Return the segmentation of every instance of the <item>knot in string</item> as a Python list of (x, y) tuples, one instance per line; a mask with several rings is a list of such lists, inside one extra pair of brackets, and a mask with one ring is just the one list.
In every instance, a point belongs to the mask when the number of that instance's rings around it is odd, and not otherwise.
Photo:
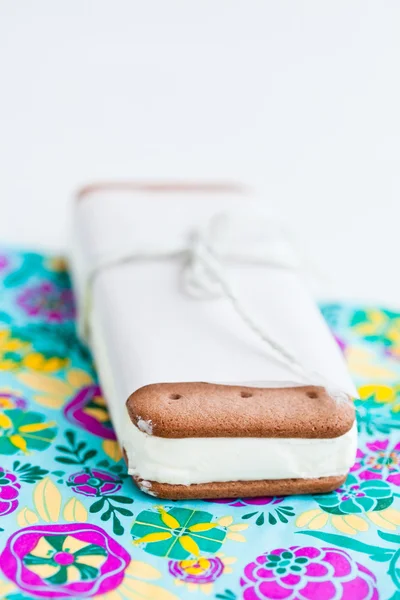
[(220, 213), (213, 216), (205, 226), (199, 226), (190, 232), (186, 243), (182, 245), (169, 241), (165, 244), (143, 246), (133, 251), (129, 247), (118, 251), (113, 255), (104, 257), (92, 266), (87, 279), (86, 312), (84, 327), (87, 328), (87, 319), (93, 282), (98, 273), (105, 269), (124, 263), (144, 260), (183, 259), (182, 283), (185, 293), (202, 300), (225, 297), (232, 306), (240, 318), (262, 343), (272, 357), (287, 367), (304, 381), (310, 382), (315, 381), (315, 374), (310, 373), (287, 348), (273, 338), (260, 318), (245, 307), (228, 279), (226, 266), (230, 264), (255, 265), (263, 265), (277, 268), (292, 269), (297, 266), (290, 246), (285, 236), (275, 223), (249, 214), (239, 216), (229, 213)]

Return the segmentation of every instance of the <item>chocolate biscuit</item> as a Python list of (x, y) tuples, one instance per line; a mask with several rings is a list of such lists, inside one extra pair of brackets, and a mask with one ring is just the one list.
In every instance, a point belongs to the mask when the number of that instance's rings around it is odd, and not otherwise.
[(194, 382), (195, 383), (171, 383), (153, 384), (140, 388), (128, 398), (127, 409), (132, 422), (142, 430), (155, 436), (169, 438), (249, 437), (270, 438), (335, 438), (347, 433), (353, 425), (355, 416), (354, 407), (350, 398), (344, 395), (341, 399), (333, 398), (324, 387), (309, 386), (278, 388), (264, 388)]
[(164, 483), (144, 481), (136, 477), (132, 478), (137, 486), (144, 492), (159, 498), (175, 500), (190, 499), (200, 499), (278, 496), (328, 493), (340, 487), (344, 482), (347, 475), (340, 475), (310, 479), (291, 479), (248, 481), (213, 482), (207, 483), (186, 485), (175, 485)]

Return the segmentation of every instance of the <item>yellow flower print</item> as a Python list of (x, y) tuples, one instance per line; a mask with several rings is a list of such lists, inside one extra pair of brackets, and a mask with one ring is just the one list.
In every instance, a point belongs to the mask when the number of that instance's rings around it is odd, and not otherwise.
[(17, 521), (18, 525), (22, 528), (36, 523), (40, 520), (39, 519), (38, 515), (32, 510), (26, 507), (22, 509), (21, 509), (17, 515)]
[(387, 339), (394, 345), (400, 345), (400, 318), (392, 313), (387, 314), (383, 311), (376, 309), (368, 310), (363, 313), (360, 313), (359, 318), (364, 317), (364, 319), (353, 325), (353, 331), (368, 339), (370, 336), (381, 336)]
[(398, 318), (399, 319), (394, 319), (392, 322), (392, 326), (387, 330), (386, 334), (387, 338), (391, 341), (393, 345), (393, 349), (397, 351), (398, 352), (400, 352), (400, 319)]
[(119, 462), (123, 456), (121, 448), (117, 441), (108, 439), (102, 441), (102, 446), (103, 450), (110, 459), (115, 462)]
[(363, 400), (372, 396), (373, 394), (375, 397), (375, 401), (381, 403), (390, 403), (395, 400), (396, 394), (393, 388), (389, 386), (380, 384), (371, 384), (367, 385), (364, 385), (359, 388), (359, 397)]
[(11, 455), (16, 454), (19, 450), (28, 455), (32, 451), (43, 451), (51, 444), (57, 433), (56, 421), (46, 421), (44, 415), (36, 412), (17, 409), (0, 411), (0, 454), (7, 455)]
[(400, 511), (390, 508), (375, 512), (367, 512), (361, 515), (352, 514), (346, 515), (333, 515), (325, 512), (319, 508), (306, 511), (298, 516), (296, 520), (296, 526), (301, 528), (305, 527), (310, 530), (318, 530), (322, 529), (329, 523), (337, 530), (348, 535), (356, 535), (360, 532), (366, 532), (369, 528), (369, 520), (377, 526), (385, 530), (394, 531), (400, 523)]
[(64, 378), (57, 377), (42, 373), (36, 372), (23, 372), (18, 375), (18, 379), (26, 385), (39, 393), (34, 395), (34, 399), (37, 403), (50, 408), (57, 409), (64, 405), (67, 400), (77, 392), (81, 388), (94, 382), (89, 374), (82, 370), (78, 369), (69, 369)]
[(189, 559), (178, 561), (170, 561), (168, 566), (170, 574), (174, 576), (174, 582), (177, 587), (185, 587), (191, 592), (201, 592), (209, 596), (213, 591), (213, 584), (218, 578), (224, 574), (231, 573), (232, 569), (230, 565), (234, 563), (237, 559), (233, 557), (227, 557), (222, 553), (218, 553), (212, 557), (201, 557), (194, 559)]
[(16, 408), (27, 409), (27, 402), (22, 393), (19, 391), (7, 388), (3, 388), (0, 392), (0, 411), (10, 410)]
[(246, 530), (249, 526), (246, 524), (234, 524), (232, 516), (226, 516), (218, 519), (217, 523), (222, 526), (227, 528), (227, 539), (239, 542), (245, 542), (246, 538), (242, 534), (237, 532)]
[(360, 432), (365, 431), (368, 435), (372, 435), (376, 433), (384, 434), (388, 434), (392, 428), (398, 428), (400, 425), (400, 385), (393, 386), (377, 383), (364, 385), (359, 388), (359, 398), (355, 400), (355, 404), (357, 412), (357, 425)]
[(385, 362), (385, 366), (383, 366), (380, 358), (376, 351), (368, 348), (357, 346), (349, 346), (346, 350), (346, 361), (350, 371), (353, 375), (364, 379), (377, 381), (394, 382), (398, 380), (398, 365), (394, 359), (387, 358)]
[(88, 514), (86, 509), (80, 501), (74, 497), (72, 497), (66, 503), (64, 507), (63, 513), (63, 517), (66, 521), (73, 522), (87, 522)]
[[(99, 570), (106, 560), (107, 553), (105, 549), (100, 548), (89, 543), (78, 540), (75, 536), (65, 535), (56, 537), (40, 537), (36, 545), (24, 558), (24, 566), (42, 579), (49, 580), (53, 583), (57, 584), (61, 584), (65, 582), (71, 583), (82, 580), (82, 570), (88, 578)], [(57, 562), (57, 554), (67, 558), (66, 564)]]
[(36, 352), (31, 352), (26, 354), (22, 360), (22, 365), (25, 367), (34, 371), (47, 372), (53, 372), (58, 371), (64, 368), (69, 364), (69, 360), (58, 357), (54, 357), (46, 358), (43, 354)]
[(228, 539), (244, 543), (245, 539), (240, 532), (247, 528), (248, 524), (234, 524), (231, 516), (222, 517), (214, 521), (212, 514), (204, 511), (180, 507), (166, 508), (159, 506), (151, 510), (142, 511), (137, 517), (131, 530), (134, 546), (140, 545), (147, 553), (179, 560), (195, 558), (208, 554), (214, 554), (219, 551), (223, 543)]
[(20, 366), (20, 354), (25, 352), (30, 346), (30, 344), (12, 336), (11, 331), (3, 328), (0, 332), (0, 370), (13, 370)]
[(365, 320), (353, 325), (353, 330), (359, 334), (364, 337), (369, 336), (375, 335), (378, 333), (382, 333), (387, 325), (389, 320), (387, 316), (381, 311), (376, 309), (365, 311)]
[(114, 590), (108, 593), (101, 595), (96, 595), (96, 600), (125, 600), (129, 598), (131, 600), (179, 600), (178, 596), (152, 582), (161, 578), (161, 574), (157, 569), (150, 565), (141, 561), (132, 560), (126, 569), (122, 583)]
[(353, 331), (365, 340), (369, 342), (377, 343), (384, 346), (388, 353), (397, 356), (400, 352), (400, 318), (398, 314), (387, 310), (372, 309), (368, 310), (360, 310), (355, 312), (352, 317), (351, 324)]
[(77, 499), (73, 497), (66, 500), (65, 504), (63, 505), (62, 495), (56, 484), (48, 476), (36, 484), (33, 491), (33, 500), (34, 510), (27, 507), (22, 508), (17, 515), (17, 522), (20, 527), (34, 524), (40, 521), (47, 523), (56, 523), (60, 520), (61, 514), (64, 521), (82, 523), (87, 521), (88, 515), (87, 511), (83, 504)]
[(18, 591), (17, 587), (14, 583), (0, 579), (0, 589), (3, 595), (4, 594), (6, 595), (1, 597), (5, 599), (3, 600), (7, 600), (7, 596), (12, 594)]
[(7, 393), (0, 393), (0, 409), (10, 409), (14, 407), (15, 405), (12, 398), (12, 395)]
[(7, 329), (2, 329), (0, 332), (0, 370), (5, 370), (9, 371), (24, 368), (35, 371), (52, 372), (58, 371), (66, 367), (70, 362), (68, 358), (63, 358), (55, 356), (47, 358), (40, 352), (34, 351), (32, 343), (29, 341), (23, 340), (13, 335), (12, 331)]
[(400, 385), (390, 386), (382, 384), (377, 384), (370, 384), (359, 387), (359, 397), (361, 401), (370, 401), (372, 397), (374, 404), (390, 405), (390, 409), (392, 413), (396, 413), (400, 412)]
[(383, 511), (367, 513), (369, 518), (377, 527), (393, 531), (396, 530), (397, 526), (400, 526), (400, 511), (392, 508), (389, 508)]
[(33, 498), (36, 509), (41, 518), (46, 522), (57, 522), (61, 511), (62, 498), (57, 486), (53, 483), (49, 477), (46, 477), (37, 484), (34, 489)]

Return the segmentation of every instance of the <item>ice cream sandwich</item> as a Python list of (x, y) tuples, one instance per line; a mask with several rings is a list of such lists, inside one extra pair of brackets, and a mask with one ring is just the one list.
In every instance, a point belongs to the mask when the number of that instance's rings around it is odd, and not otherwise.
[(263, 203), (233, 185), (150, 185), (90, 186), (75, 201), (71, 264), (77, 299), (81, 332), (91, 346), (118, 440), (123, 448), (130, 474), (141, 490), (156, 497), (174, 499), (262, 496), (329, 492), (341, 485), (354, 461), (357, 438), (352, 398), (356, 393), (341, 354), (301, 276), (295, 253), (279, 226), (263, 213)]

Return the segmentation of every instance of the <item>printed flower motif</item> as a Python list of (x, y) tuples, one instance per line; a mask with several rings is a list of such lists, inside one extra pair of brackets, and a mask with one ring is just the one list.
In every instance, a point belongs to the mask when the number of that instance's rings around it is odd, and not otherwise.
[(321, 530), (330, 522), (333, 528), (347, 535), (356, 535), (360, 532), (366, 532), (369, 528), (369, 524), (368, 520), (378, 527), (385, 530), (394, 531), (400, 524), (400, 513), (397, 509), (389, 508), (376, 512), (367, 512), (362, 515), (358, 514), (338, 515), (330, 515), (320, 508), (316, 509), (311, 509), (304, 512), (299, 515), (296, 521), (296, 526), (300, 528), (306, 527), (311, 530)]
[(82, 523), (87, 521), (88, 514), (86, 509), (80, 501), (74, 497), (68, 498), (63, 507), (61, 492), (50, 477), (45, 477), (36, 484), (33, 491), (33, 508), (23, 507), (17, 515), (17, 522), (20, 527), (37, 524), (41, 520), (47, 523), (57, 523), (61, 517), (65, 521), (83, 524)]
[(70, 430), (65, 431), (66, 445), (55, 447), (61, 453), (55, 457), (55, 461), (68, 465), (75, 465), (80, 467), (80, 471), (70, 476), (67, 483), (75, 492), (95, 499), (90, 508), (91, 514), (103, 512), (100, 517), (102, 521), (112, 521), (112, 527), (114, 535), (123, 535), (124, 527), (120, 520), (121, 516), (126, 517), (132, 517), (133, 513), (125, 507), (118, 506), (121, 504), (125, 505), (134, 503), (133, 498), (123, 495), (115, 494), (121, 489), (123, 480), (128, 477), (122, 465), (116, 465), (110, 466), (107, 460), (98, 461), (98, 466), (109, 468), (109, 472), (97, 468), (89, 467), (88, 463), (97, 455), (98, 451), (92, 448), (88, 450), (86, 442), (78, 441), (76, 434)]
[(309, 529), (318, 530), (323, 528), (330, 521), (332, 526), (343, 533), (354, 535), (359, 531), (367, 531), (369, 526), (367, 519), (383, 529), (394, 530), (400, 523), (400, 512), (390, 507), (393, 502), (393, 494), (388, 483), (378, 480), (371, 480), (360, 482), (354, 474), (350, 474), (347, 478), (345, 484), (335, 491), (329, 494), (323, 494), (313, 497), (321, 508), (309, 510), (299, 515), (296, 521), (298, 527), (308, 526)]
[(93, 384), (87, 386), (80, 390), (72, 400), (65, 406), (64, 413), (66, 418), (74, 424), (82, 427), (94, 435), (107, 439), (115, 440), (116, 438), (112, 425), (105, 400), (98, 385)]
[(120, 446), (117, 441), (113, 440), (109, 440), (105, 439), (102, 443), (102, 448), (105, 454), (114, 462), (118, 463), (123, 457), (122, 451)]
[(2, 391), (0, 394), (0, 411), (2, 410), (16, 408), (25, 409), (27, 406), (27, 401), (19, 395), (15, 393), (11, 392)]
[(61, 377), (39, 372), (23, 372), (16, 377), (25, 385), (38, 392), (33, 397), (35, 402), (52, 409), (57, 409), (61, 407), (68, 401), (73, 402), (78, 394), (92, 385), (94, 387), (93, 377), (84, 370), (72, 368), (66, 371)]
[(236, 558), (229, 558), (220, 553), (213, 557), (201, 557), (194, 559), (189, 559), (178, 561), (169, 561), (168, 566), (169, 572), (175, 579), (175, 585), (180, 586), (186, 585), (189, 591), (193, 592), (200, 591), (208, 595), (212, 593), (213, 589), (213, 584), (223, 573), (231, 573), (232, 569), (229, 565), (235, 562)]
[(23, 362), (24, 366), (35, 371), (50, 372), (56, 370), (52, 364), (57, 359), (63, 367), (71, 361), (81, 360), (91, 371), (92, 363), (90, 354), (86, 345), (84, 345), (78, 337), (73, 323), (69, 321), (66, 322), (58, 324), (43, 322), (30, 322), (13, 328), (20, 339), (29, 343), (30, 347), (29, 354), (25, 358)]
[(0, 270), (3, 270), (8, 266), (9, 262), (8, 257), (4, 255), (0, 255)]
[(40, 317), (46, 321), (60, 323), (64, 321), (73, 319), (75, 315), (75, 310), (72, 291), (67, 288), (59, 288), (49, 282), (45, 282), (35, 286), (25, 289), (17, 299), (17, 304), (30, 316)]
[(0, 370), (13, 370), (20, 366), (23, 356), (30, 345), (26, 342), (14, 336), (12, 330), (8, 329), (0, 329)]
[(41, 597), (73, 598), (88, 597), (109, 592), (119, 586), (123, 579), (125, 570), (131, 560), (127, 551), (98, 526), (85, 524), (66, 524), (64, 525), (35, 525), (16, 532), (10, 537), (0, 558), (4, 574), (23, 591)]
[(400, 390), (399, 386), (389, 386), (381, 384), (362, 385), (359, 389), (359, 398), (355, 402), (358, 427), (360, 431), (365, 431), (368, 435), (372, 435), (376, 431), (387, 434), (393, 428), (400, 428)]
[(53, 373), (52, 372), (58, 371), (64, 368), (69, 364), (69, 360), (56, 356), (47, 357), (43, 354), (39, 352), (28, 352), (22, 359), (22, 365), (23, 367), (33, 371)]
[(27, 454), (32, 450), (37, 450), (42, 451), (49, 447), (58, 432), (55, 421), (45, 422), (45, 416), (36, 412), (26, 411), (19, 409), (13, 409), (11, 410), (5, 410), (0, 413), (0, 454), (10, 455), (21, 451)]
[(287, 549), (278, 548), (260, 556), (246, 566), (240, 582), (243, 589), (243, 600), (262, 600), (268, 598), (278, 598), (282, 600), (297, 600), (301, 597), (310, 600), (330, 600), (335, 597), (344, 600), (378, 600), (379, 597), (374, 574), (366, 568), (353, 560), (349, 554), (340, 548), (321, 548), (293, 546)]
[(366, 402), (370, 401), (379, 407), (386, 405), (391, 405), (393, 412), (400, 412), (400, 400), (398, 396), (399, 392), (399, 386), (390, 386), (382, 384), (368, 384), (366, 385), (360, 386), (358, 390), (360, 399)]
[(365, 341), (382, 344), (387, 349), (392, 352), (397, 353), (400, 349), (400, 314), (391, 311), (376, 309), (355, 311), (350, 324), (354, 333), (358, 334)]
[(206, 500), (205, 501), (226, 504), (235, 507), (240, 507), (249, 506), (254, 507), (269, 506), (269, 510), (265, 512), (256, 510), (249, 513), (243, 514), (241, 518), (246, 520), (250, 519), (254, 519), (257, 526), (263, 526), (267, 517), (269, 525), (276, 525), (279, 521), (283, 523), (288, 523), (288, 518), (295, 515), (293, 507), (285, 505), (283, 506), (277, 506), (285, 499), (282, 497), (255, 497), (253, 498), (225, 499)]
[(127, 600), (128, 598), (132, 600), (179, 600), (176, 595), (152, 582), (155, 580), (161, 579), (162, 575), (154, 566), (141, 561), (131, 560), (125, 572), (124, 579), (117, 589), (102, 595), (96, 595), (96, 600)]
[(17, 508), (19, 503), (18, 497), (20, 492), (21, 486), (20, 482), (31, 484), (40, 480), (49, 472), (38, 466), (25, 463), (22, 464), (17, 460), (12, 463), (12, 471), (0, 467), (0, 517), (14, 512)]
[(390, 443), (389, 439), (381, 441), (377, 440), (366, 445), (370, 452), (365, 453), (358, 449), (356, 461), (350, 472), (358, 472), (358, 477), (362, 480), (371, 480), (373, 479), (384, 480), (397, 486), (400, 486), (400, 442), (393, 446)]
[(18, 482), (16, 476), (12, 473), (0, 467), (0, 517), (14, 512), (18, 506), (18, 498), (21, 486)]
[(183, 560), (192, 556), (199, 557), (201, 552), (214, 553), (219, 550), (226, 538), (238, 541), (245, 541), (244, 537), (237, 532), (248, 528), (243, 524), (233, 525), (233, 517), (224, 517), (212, 522), (213, 515), (208, 512), (183, 508), (174, 508), (167, 510), (157, 506), (157, 510), (145, 510), (139, 514), (131, 530), (135, 545), (143, 545), (145, 551), (157, 556), (165, 556), (172, 559)]
[(15, 256), (16, 260), (12, 270), (5, 276), (2, 282), (5, 288), (14, 288), (23, 284), (31, 277), (41, 275), (41, 269), (43, 261), (43, 256), (39, 254), (31, 252), (26, 252), (22, 253), (18, 253), (18, 256)]
[(113, 494), (120, 490), (122, 486), (122, 481), (116, 476), (108, 472), (98, 469), (90, 469), (88, 468), (70, 476), (67, 483), (75, 493), (82, 494), (88, 496), (100, 496)]
[(32, 341), (33, 332), (22, 326), (17, 328), (0, 330), (0, 370), (14, 371), (22, 368), (35, 371), (52, 372), (57, 371), (64, 367), (69, 363), (69, 359), (58, 356), (49, 355), (35, 350)]
[(348, 367), (353, 376), (362, 380), (389, 383), (395, 383), (398, 379), (398, 365), (395, 361), (388, 358), (383, 364), (382, 360), (381, 353), (376, 350), (375, 346), (355, 345), (348, 345), (346, 349), (346, 354), (345, 356)]
[(384, 509), (391, 505), (393, 501), (393, 495), (390, 487), (387, 483), (378, 480), (364, 481), (361, 483), (354, 474), (350, 474), (343, 485), (332, 493), (319, 495), (314, 497), (320, 506), (327, 512), (334, 514), (351, 514), (362, 513), (370, 511), (379, 511)]

